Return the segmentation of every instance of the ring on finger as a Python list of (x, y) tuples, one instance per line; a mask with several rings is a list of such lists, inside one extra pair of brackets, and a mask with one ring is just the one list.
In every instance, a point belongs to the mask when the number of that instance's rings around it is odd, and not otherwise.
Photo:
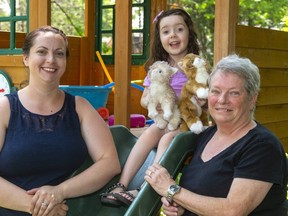
[(46, 207), (48, 207), (49, 203), (43, 202), (42, 201), (41, 206)]

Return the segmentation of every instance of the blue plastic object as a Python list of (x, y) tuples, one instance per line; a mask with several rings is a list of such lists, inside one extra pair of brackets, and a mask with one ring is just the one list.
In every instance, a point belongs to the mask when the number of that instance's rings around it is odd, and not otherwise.
[[(133, 87), (143, 92), (144, 91), (144, 87), (140, 85), (133, 83), (131, 83), (131, 87)], [(116, 83), (112, 82), (111, 83), (104, 85), (104, 87), (109, 88), (113, 87), (116, 85), (114, 84)]]
[(59, 88), (66, 92), (76, 96), (81, 96), (88, 100), (92, 105), (95, 109), (97, 109), (101, 107), (106, 107), (107, 102), (110, 91), (111, 93), (112, 88), (105, 86), (82, 86), (64, 85), (60, 85)]

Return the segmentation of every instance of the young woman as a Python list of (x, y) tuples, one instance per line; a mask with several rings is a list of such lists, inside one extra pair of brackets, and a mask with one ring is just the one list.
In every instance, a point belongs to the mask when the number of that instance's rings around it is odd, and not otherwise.
[[(120, 165), (112, 136), (106, 124), (88, 101), (81, 97), (69, 95), (58, 88), (60, 80), (65, 71), (69, 53), (66, 35), (60, 30), (46, 25), (37, 29), (28, 34), (23, 44), (23, 60), (25, 65), (29, 70), (29, 85), (23, 89), (0, 98), (0, 216), (47, 216), (66, 215), (68, 209), (65, 203), (66, 199), (91, 193), (101, 188), (113, 177), (120, 172)], [(91, 167), (73, 178), (69, 178), (73, 172), (81, 166), (89, 154), (95, 162)]]

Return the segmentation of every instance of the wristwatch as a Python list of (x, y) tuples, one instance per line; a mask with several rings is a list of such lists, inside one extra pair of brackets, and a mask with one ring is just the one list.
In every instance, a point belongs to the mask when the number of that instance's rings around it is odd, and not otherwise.
[(175, 194), (180, 192), (181, 187), (179, 185), (175, 184), (176, 185), (170, 185), (167, 191), (167, 197), (166, 197), (169, 202), (171, 203), (173, 199), (173, 197)]

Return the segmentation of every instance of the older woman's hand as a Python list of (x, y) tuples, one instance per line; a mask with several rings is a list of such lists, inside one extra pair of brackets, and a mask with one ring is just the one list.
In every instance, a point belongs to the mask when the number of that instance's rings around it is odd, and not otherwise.
[(179, 216), (183, 215), (184, 211), (185, 211), (184, 208), (180, 206), (176, 203), (175, 202), (169, 203), (167, 199), (165, 198), (167, 197), (162, 197), (161, 199), (162, 203), (163, 213), (167, 216)]
[(167, 170), (163, 167), (157, 163), (156, 163), (152, 165), (146, 170), (146, 174), (144, 178), (153, 188), (158, 194), (165, 197), (167, 194), (168, 187), (173, 184), (175, 184), (175, 182), (171, 177)]
[(32, 216), (47, 216), (56, 205), (62, 203), (63, 201), (62, 194), (56, 186), (43, 186), (39, 188), (35, 188), (31, 190), (27, 191), (28, 194), (33, 195), (31, 206), (31, 208)]

